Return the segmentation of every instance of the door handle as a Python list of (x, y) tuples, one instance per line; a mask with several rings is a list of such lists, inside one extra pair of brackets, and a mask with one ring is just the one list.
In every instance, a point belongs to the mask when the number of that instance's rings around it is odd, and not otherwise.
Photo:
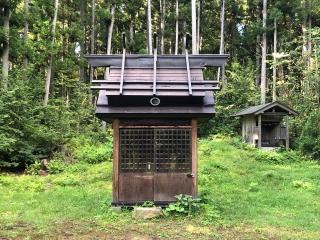
[(195, 177), (194, 176), (194, 174), (190, 173), (189, 173), (185, 175), (188, 177), (191, 178)]

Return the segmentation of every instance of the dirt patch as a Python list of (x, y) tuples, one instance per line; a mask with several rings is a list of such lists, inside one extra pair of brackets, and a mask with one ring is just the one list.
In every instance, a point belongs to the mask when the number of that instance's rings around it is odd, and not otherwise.
[(47, 233), (43, 233), (30, 224), (23, 222), (18, 222), (8, 225), (0, 225), (0, 240), (20, 240), (24, 239), (51, 240), (132, 240), (161, 240), (165, 239), (176, 240), (195, 240), (233, 239), (238, 240), (263, 239), (274, 240), (287, 238), (294, 239), (318, 239), (319, 232), (310, 233), (309, 235), (303, 235), (303, 232), (295, 233), (283, 228), (267, 227), (258, 228), (249, 224), (229, 225), (226, 226), (212, 225), (203, 226), (198, 224), (197, 221), (183, 220), (178, 221), (172, 220), (159, 219), (150, 221), (117, 221), (104, 225), (100, 225), (92, 221), (78, 221), (64, 220), (53, 223)]
[(18, 222), (10, 223), (1, 223), (0, 226), (0, 240), (15, 240), (26, 239), (27, 236), (32, 236), (32, 239), (38, 239), (42, 236), (37, 233), (36, 228), (35, 226), (29, 223), (21, 221), (16, 221)]

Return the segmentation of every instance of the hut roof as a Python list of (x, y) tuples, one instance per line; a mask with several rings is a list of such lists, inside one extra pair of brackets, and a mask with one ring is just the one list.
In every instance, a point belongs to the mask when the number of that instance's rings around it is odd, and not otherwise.
[[(229, 56), (230, 55), (224, 54), (200, 54), (198, 55), (189, 55), (190, 68), (203, 68), (208, 66), (217, 67), (223, 66), (226, 62)], [(92, 55), (85, 55), (85, 58), (88, 59), (90, 66), (95, 67), (110, 67), (121, 68), (122, 64), (122, 56), (120, 55), (90, 54)], [(125, 64), (125, 68), (153, 68), (154, 64), (154, 59), (153, 55), (146, 55), (132, 54), (130, 55), (126, 55)], [(185, 55), (157, 55), (157, 68), (186, 68)]]
[(268, 103), (249, 107), (240, 111), (233, 115), (234, 116), (254, 115), (257, 115), (262, 114), (269, 110), (273, 108), (277, 108), (278, 110), (275, 112), (281, 113), (285, 113), (289, 115), (298, 115), (298, 113), (291, 108), (284, 104), (277, 101), (273, 102)]
[[(204, 80), (203, 71), (204, 67), (220, 67), (224, 65), (229, 55), (212, 54), (196, 55), (143, 55), (127, 54), (126, 56), (125, 52), (121, 55), (86, 55), (91, 67), (109, 67), (110, 71), (105, 79), (92, 81), (92, 90), (99, 90), (99, 95), (96, 107), (96, 115), (101, 119), (106, 120), (116, 118), (143, 118), (147, 117), (164, 118), (178, 118), (210, 117), (215, 113), (214, 104), (214, 96), (213, 91), (219, 89), (219, 82), (215, 80)], [(158, 98), (160, 104), (156, 105), (151, 105), (151, 99)]]

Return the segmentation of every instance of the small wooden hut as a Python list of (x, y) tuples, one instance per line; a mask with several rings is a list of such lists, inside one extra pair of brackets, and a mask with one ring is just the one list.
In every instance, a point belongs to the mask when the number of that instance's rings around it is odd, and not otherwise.
[(261, 148), (274, 148), (284, 146), (288, 149), (289, 147), (289, 127), (288, 129), (289, 116), (294, 116), (298, 113), (286, 105), (276, 101), (274, 102), (249, 107), (235, 114), (234, 116), (241, 117), (242, 125), (242, 136), (245, 141), (254, 146)]
[(86, 55), (91, 67), (101, 67), (110, 69), (107, 79), (92, 81), (92, 89), (99, 90), (99, 95), (96, 106), (96, 116), (105, 121), (112, 122), (114, 139), (113, 180), (113, 205), (131, 205), (149, 200), (159, 205), (174, 201), (175, 195), (182, 194), (197, 196), (197, 118), (210, 118), (215, 114), (213, 90), (219, 89), (217, 81), (209, 80), (204, 80), (203, 71), (204, 67), (223, 67), (229, 55), (188, 55), (188, 48), (184, 55), (157, 55), (156, 48), (153, 55), (144, 55), (126, 54), (125, 47), (122, 55)]

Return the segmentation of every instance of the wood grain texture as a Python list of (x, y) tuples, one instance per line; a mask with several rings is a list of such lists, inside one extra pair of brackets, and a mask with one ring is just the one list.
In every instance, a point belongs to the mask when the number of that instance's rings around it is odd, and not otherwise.
[[(190, 68), (202, 68), (210, 66), (215, 66), (219, 67), (223, 66), (228, 59), (229, 55), (212, 54), (203, 54), (199, 55), (189, 55), (190, 64)], [(92, 67), (116, 67), (120, 68), (122, 61), (122, 55), (96, 55), (92, 54), (90, 55), (85, 55), (89, 62)], [(165, 68), (185, 68), (185, 55), (158, 55), (157, 67), (158, 69)], [(153, 55), (141, 55), (133, 54), (126, 56), (126, 69), (131, 68), (146, 68), (153, 69)]]
[[(124, 76), (123, 76), (125, 80), (132, 80), (136, 79), (145, 80), (149, 80), (152, 84), (154, 79), (155, 76), (156, 77), (157, 81), (164, 81), (171, 78), (171, 79), (180, 80), (187, 80), (188, 76), (186, 68), (179, 69), (157, 69), (156, 74), (154, 77), (154, 71), (153, 69), (141, 69), (137, 68), (135, 69), (125, 69)], [(203, 80), (203, 75), (201, 67), (200, 69), (190, 69), (190, 78), (193, 80)], [(111, 68), (110, 71), (109, 80), (119, 80), (121, 77), (121, 69), (113, 68)]]
[(154, 180), (153, 173), (144, 173), (138, 172), (140, 173), (121, 173), (119, 176), (119, 201), (131, 202), (144, 201), (153, 201), (154, 199)]
[(286, 141), (285, 139), (286, 145), (286, 150), (289, 150), (290, 144), (289, 140), (290, 142), (289, 135), (289, 117), (287, 116), (285, 117), (286, 125)]
[(197, 121), (196, 119), (192, 119), (192, 176), (193, 174), (192, 183), (192, 196), (195, 197), (197, 196), (198, 192), (198, 160), (197, 141)]
[(119, 191), (118, 184), (119, 178), (118, 180), (119, 164), (119, 119), (115, 119), (114, 121), (113, 119), (113, 202), (118, 202), (119, 198)]
[[(193, 195), (193, 197), (197, 197), (197, 171), (198, 166), (197, 161), (197, 120), (195, 119), (181, 121), (184, 123), (189, 123), (189, 125), (176, 126), (164, 125), (156, 126), (158, 125), (151, 125), (147, 126), (143, 125), (123, 126), (122, 123), (132, 124), (134, 123), (127, 120), (118, 120), (118, 119), (113, 122), (115, 140), (114, 141), (115, 153), (114, 170), (114, 181), (113, 202), (118, 203), (124, 202), (129, 203), (133, 203), (147, 201), (147, 200), (159, 202), (170, 201), (174, 201), (176, 195), (183, 194)], [(191, 141), (190, 145), (191, 163), (191, 169), (185, 172), (160, 172), (153, 168), (149, 171), (129, 172), (119, 172), (119, 143), (120, 137), (119, 132), (122, 127), (125, 128), (149, 128), (154, 129), (161, 128), (178, 129), (191, 128)], [(143, 121), (147, 121), (150, 119), (145, 119)]]
[(261, 148), (262, 144), (262, 116), (260, 115), (258, 115), (258, 147)]
[(173, 126), (171, 127), (178, 126), (191, 126), (191, 120), (189, 119), (159, 119), (156, 118), (152, 119), (121, 119), (120, 121), (120, 125), (121, 127), (126, 126), (158, 126), (156, 127), (163, 126)]
[(181, 194), (193, 195), (193, 188), (192, 184), (193, 178), (191, 177), (187, 177), (187, 173), (155, 173), (154, 176), (154, 201), (172, 201), (176, 200), (174, 196)]
[(165, 128), (166, 129), (188, 129), (191, 127), (189, 126), (129, 126), (131, 127), (125, 126), (120, 126), (120, 128), (132, 128), (130, 129), (134, 128), (141, 129), (147, 128), (156, 129), (156, 128), (161, 129)]

